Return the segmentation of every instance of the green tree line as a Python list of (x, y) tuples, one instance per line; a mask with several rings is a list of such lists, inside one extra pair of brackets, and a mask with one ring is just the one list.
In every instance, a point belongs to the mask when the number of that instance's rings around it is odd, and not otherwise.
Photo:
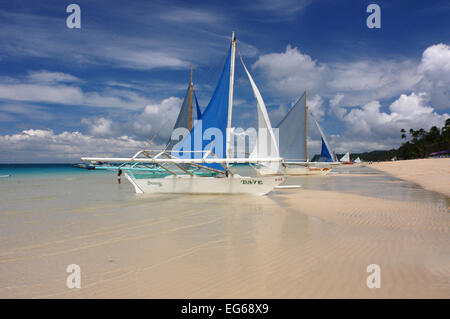
[[(400, 129), (400, 137), (404, 142), (398, 149), (386, 150), (381, 150), (359, 153), (351, 153), (351, 160), (353, 161), (358, 157), (364, 161), (385, 161), (390, 160), (394, 157), (398, 159), (406, 159), (427, 158), (431, 153), (450, 150), (450, 118), (446, 120), (444, 127), (440, 129), (435, 126), (432, 127), (428, 132), (423, 129), (415, 130), (411, 128), (408, 132), (404, 129)], [(319, 159), (319, 155), (315, 155), (311, 161), (316, 161)], [(344, 154), (336, 154), (337, 159), (341, 158)]]
[[(445, 126), (440, 129), (435, 126), (432, 127), (428, 132), (423, 129), (416, 130), (410, 129), (408, 134), (404, 128), (400, 131), (402, 140), (406, 141), (401, 145), (397, 151), (397, 159), (405, 159), (426, 158), (432, 153), (441, 151), (450, 150), (450, 118), (445, 121)], [(409, 134), (409, 140), (407, 139)]]

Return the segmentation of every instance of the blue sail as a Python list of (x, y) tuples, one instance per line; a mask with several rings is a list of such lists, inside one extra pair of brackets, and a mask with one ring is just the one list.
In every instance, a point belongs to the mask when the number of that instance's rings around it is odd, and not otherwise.
[[(196, 122), (189, 135), (185, 137), (178, 147), (174, 149), (176, 156), (184, 158), (200, 158), (204, 155), (200, 152), (192, 154), (183, 151), (208, 151), (211, 149), (217, 158), (226, 158), (226, 137), (228, 117), (229, 99), (230, 72), (231, 54), (231, 49), (230, 49), (220, 78), (211, 100), (201, 116), (200, 120)], [(204, 164), (205, 166), (224, 171), (224, 167), (219, 164)]]
[(202, 116), (200, 108), (198, 102), (197, 97), (195, 93), (195, 92), (194, 90), (194, 94), (196, 105), (197, 119), (201, 119)]
[(329, 150), (323, 138), (323, 137), (321, 138), (322, 144), (320, 159), (325, 159), (325, 161), (330, 162), (334, 161), (333, 160)]

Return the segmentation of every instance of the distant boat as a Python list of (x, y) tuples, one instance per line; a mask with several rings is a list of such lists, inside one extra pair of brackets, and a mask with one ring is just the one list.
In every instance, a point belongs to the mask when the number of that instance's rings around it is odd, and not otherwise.
[(361, 157), (357, 157), (357, 159), (355, 159), (354, 163), (361, 163), (362, 162), (360, 158)]
[(4, 175), (0, 175), (0, 178), (4, 178), (11, 177), (11, 174), (8, 174)]
[(348, 151), (340, 160), (341, 163), (345, 165), (349, 165), (354, 163), (350, 160), (350, 154)]
[[(284, 175), (326, 175), (332, 168), (340, 165), (331, 149), (326, 137), (318, 122), (309, 113), (307, 103), (306, 90), (303, 95), (299, 98), (282, 120), (280, 122), (277, 127), (279, 131), (279, 154), (283, 159), (282, 166)], [(308, 145), (307, 141), (308, 131), (308, 114), (310, 115), (321, 136), (321, 140), (322, 144), (320, 158), (318, 162), (310, 162), (308, 159)], [(264, 175), (276, 174), (275, 170), (265, 169), (261, 169), (260, 173)]]
[(77, 168), (81, 168), (91, 170), (96, 169), (96, 165), (95, 164), (79, 163), (78, 164), (74, 164), (73, 167)]

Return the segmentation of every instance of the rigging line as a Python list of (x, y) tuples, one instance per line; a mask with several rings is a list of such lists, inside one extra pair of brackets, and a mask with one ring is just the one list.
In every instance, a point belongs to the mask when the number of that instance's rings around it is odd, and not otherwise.
[(167, 117), (163, 123), (161, 124), (159, 128), (149, 141), (147, 143), (145, 147), (146, 148), (148, 148), (153, 142), (162, 130), (166, 123), (169, 121), (170, 117)]

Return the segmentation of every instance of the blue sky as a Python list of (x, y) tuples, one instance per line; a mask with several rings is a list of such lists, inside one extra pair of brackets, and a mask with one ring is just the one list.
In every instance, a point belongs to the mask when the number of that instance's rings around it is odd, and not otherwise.
[[(169, 135), (187, 86), (190, 65), (194, 65), (194, 80), (201, 107), (207, 104), (218, 79), (230, 41), (231, 31), (235, 31), (239, 42), (238, 47), (264, 98), (274, 126), (281, 118), (295, 99), (308, 89), (310, 108), (328, 135), (336, 152), (384, 149), (399, 146), (399, 128), (428, 128), (434, 125), (442, 126), (449, 113), (450, 61), (450, 4), (446, 1), (333, 1), (329, 0), (235, 1), (220, 2), (210, 1), (27, 1), (17, 0), (0, 3), (0, 162), (38, 162), (75, 161), (79, 156), (96, 154), (125, 156), (142, 146), (157, 132), (156, 144), (162, 144)], [(245, 127), (254, 126), (256, 121), (255, 103), (242, 67), (237, 66), (233, 125)], [(81, 29), (67, 29), (66, 24), (66, 8), (71, 2), (81, 6)], [(369, 29), (366, 25), (366, 8), (372, 2), (381, 7), (381, 29)], [(312, 147), (319, 146), (312, 140)]]

